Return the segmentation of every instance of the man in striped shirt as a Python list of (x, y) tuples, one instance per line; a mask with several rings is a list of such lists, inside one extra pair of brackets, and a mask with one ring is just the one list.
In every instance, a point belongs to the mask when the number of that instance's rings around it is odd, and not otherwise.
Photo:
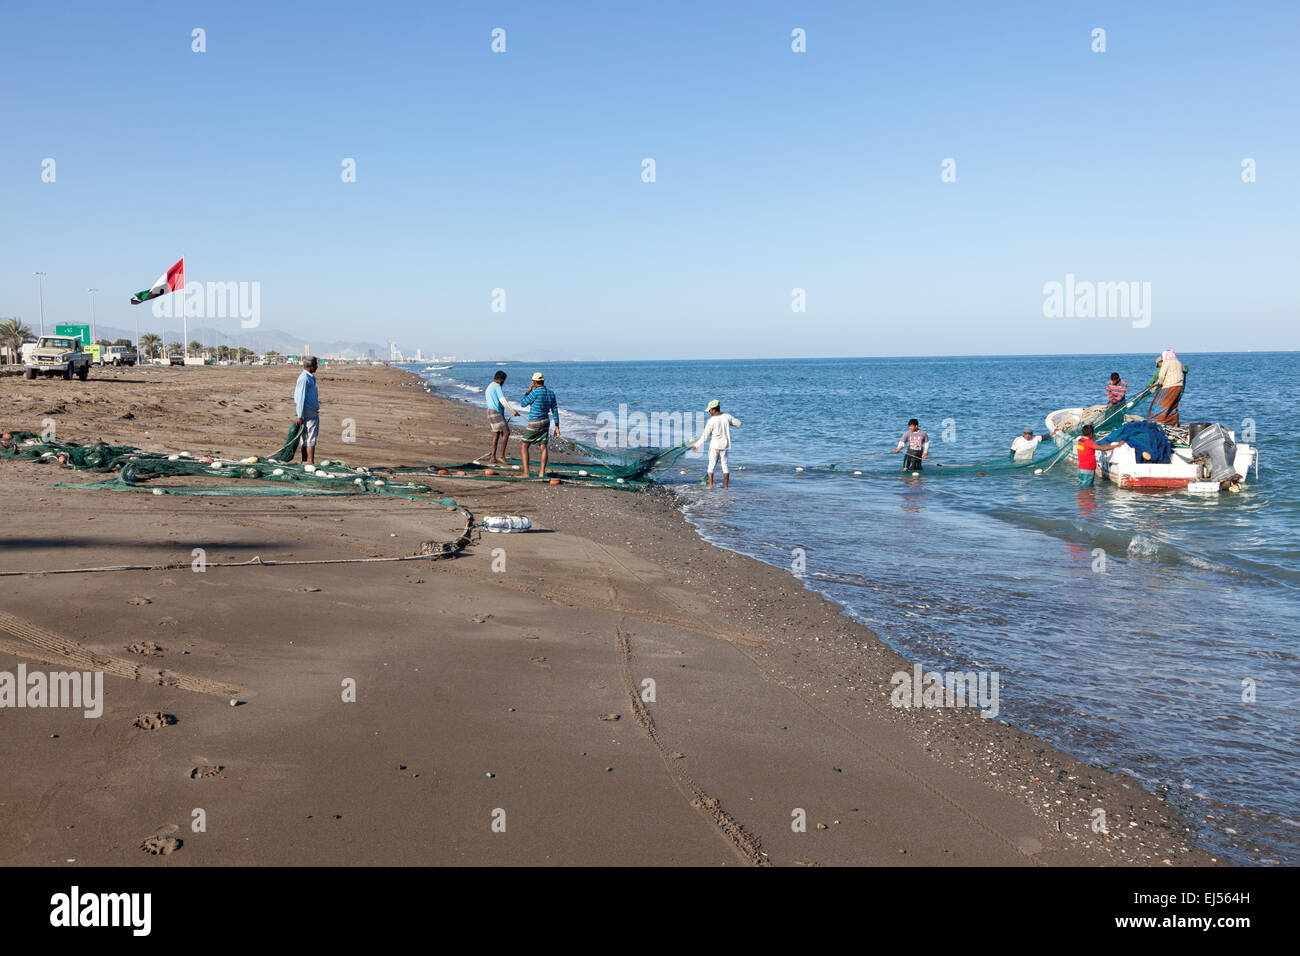
[(1121, 380), (1118, 372), (1112, 372), (1110, 376), (1110, 381), (1106, 386), (1106, 392), (1109, 406), (1122, 403), (1126, 400), (1127, 384)]
[(520, 401), (520, 405), (529, 409), (528, 425), (520, 439), (522, 469), (524, 477), (528, 477), (530, 468), (529, 451), (531, 446), (540, 444), (541, 448), (538, 478), (545, 478), (548, 460), (548, 442), (552, 419), (554, 423), (554, 437), (560, 438), (558, 402), (553, 391), (546, 387), (543, 374), (538, 372), (533, 374), (530, 386)]

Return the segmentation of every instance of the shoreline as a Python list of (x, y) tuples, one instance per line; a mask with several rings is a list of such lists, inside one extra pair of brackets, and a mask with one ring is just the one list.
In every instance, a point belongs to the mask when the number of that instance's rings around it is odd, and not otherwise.
[[(527, 513), (541, 535), (480, 535), (458, 559), (426, 563), (8, 578), (12, 585), (0, 608), (93, 654), (131, 660), (143, 672), (157, 663), (246, 688), (247, 706), (220, 707), (175, 683), (106, 679), (107, 703), (102, 731), (86, 729), (53, 712), (28, 712), (0, 730), (0, 757), (28, 769), (0, 786), (0, 803), (19, 809), (0, 836), (16, 863), (55, 863), (67, 858), (110, 864), (371, 863), (1212, 864), (1222, 862), (1191, 845), (1177, 809), (1127, 776), (1094, 768), (1007, 724), (982, 718), (966, 709), (900, 709), (889, 705), (890, 675), (913, 667), (789, 572), (707, 542), (663, 489), (638, 492), (430, 477), (476, 515)], [(87, 539), (47, 547), (26, 531), (24, 549), (7, 548), (2, 569), (88, 565), (104, 532), (120, 540), (120, 547), (189, 553), (190, 540), (214, 541), (210, 550), (245, 556), (287, 549), (299, 558), (340, 550), (324, 532), (363, 553), (395, 553), (428, 529), (411, 529), (411, 510), (368, 500), (190, 499), (45, 488), (90, 477), (51, 466), (0, 461), (0, 495), (10, 514), (25, 512), (24, 492), (34, 488), (77, 526)], [(210, 367), (105, 372), (87, 383), (23, 382), (6, 401), (4, 426), (34, 431), (45, 412), (60, 422), (60, 438), (87, 443), (98, 437), (157, 450), (263, 454), (280, 443), (295, 369)], [(323, 459), (340, 454), (351, 465), (471, 460), (487, 449), (478, 408), (429, 391), (416, 373), (394, 368), (321, 368)], [(181, 825), (195, 787), (224, 793), (229, 843), (187, 833), (181, 850), (166, 857), (144, 857), (122, 835)], [(77, 766), (105, 764), (105, 747), (133, 771), (120, 777), (118, 801), (78, 790)], [(346, 669), (383, 689), (379, 704), (335, 705), (337, 678)], [(392, 756), (393, 778), (381, 781), (373, 750), (388, 753), (385, 728), (406, 727), (411, 749), (427, 763)], [(175, 727), (148, 734), (125, 725), (131, 710), (151, 703), (182, 718)], [(124, 636), (138, 631), (166, 647), (148, 666), (125, 651)], [(337, 821), (305, 807), (327, 792), (350, 809)], [(368, 839), (313, 833), (361, 816)], [(0, 629), (0, 671), (15, 669), (21, 649)], [(87, 819), (69, 832), (55, 826), (58, 807)], [(488, 829), (491, 810), (503, 809), (513, 822), (499, 835)], [(358, 425), (356, 445), (338, 445), (344, 417)], [(372, 709), (383, 726), (360, 733), (357, 715)], [(201, 403), (211, 421), (188, 427), (186, 414)], [(146, 760), (187, 764), (172, 778)], [(1108, 833), (1094, 832), (1092, 810), (1105, 809)], [(210, 779), (188, 779), (190, 769), (222, 766)], [(492, 571), (493, 551), (508, 559), (506, 573)], [(312, 605), (330, 601), (331, 614), (323, 622)], [(643, 700), (643, 680), (654, 680), (654, 701)], [(806, 833), (792, 828), (795, 811), (806, 816)]]

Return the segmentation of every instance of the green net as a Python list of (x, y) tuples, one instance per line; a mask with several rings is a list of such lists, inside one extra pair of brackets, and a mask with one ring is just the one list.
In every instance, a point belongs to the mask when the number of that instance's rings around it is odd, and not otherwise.
[(973, 475), (977, 476), (1031, 473), (1040, 470), (1047, 471), (1074, 452), (1075, 443), (1086, 425), (1092, 425), (1096, 439), (1101, 442), (1106, 434), (1122, 425), (1127, 417), (1134, 415), (1133, 411), (1154, 389), (1149, 386), (1127, 401), (1111, 405), (1099, 405), (1086, 408), (1064, 410), (1053, 423), (1059, 430), (1053, 439), (1057, 447), (1049, 455), (1018, 460), (1007, 454), (1001, 457), (968, 464), (939, 464), (925, 470), (927, 475)]
[[(303, 495), (328, 496), (383, 495), (421, 501), (458, 511), (465, 519), (465, 529), (455, 542), (424, 542), (422, 554), (451, 555), (467, 545), (474, 516), (450, 497), (434, 500), (435, 490), (429, 485), (412, 481), (401, 481), (364, 467), (350, 467), (340, 461), (324, 461), (316, 465), (252, 456), (239, 460), (212, 458), (197, 459), (189, 455), (148, 452), (133, 446), (60, 442), (31, 432), (6, 432), (0, 439), (0, 458), (55, 463), (75, 470), (115, 474), (100, 481), (87, 484), (55, 483), (59, 487), (117, 491), (144, 491), (159, 495), (253, 497)], [(276, 454), (292, 458), (301, 426), (293, 425), (286, 443)], [(161, 479), (173, 482), (165, 485), (153, 484)]]
[[(565, 438), (551, 437), (548, 447), (547, 477), (574, 484), (615, 488), (619, 490), (643, 490), (650, 482), (650, 474), (655, 468), (668, 465), (680, 458), (690, 447), (689, 442), (663, 449), (656, 447), (606, 449)], [(428, 465), (390, 469), (396, 474), (433, 473), (462, 479), (501, 481), (523, 480), (522, 458), (507, 459), (505, 465), (484, 464), (480, 461), (464, 463), (433, 463)], [(530, 452), (530, 477), (537, 476), (540, 465), (540, 447), (534, 447)]]

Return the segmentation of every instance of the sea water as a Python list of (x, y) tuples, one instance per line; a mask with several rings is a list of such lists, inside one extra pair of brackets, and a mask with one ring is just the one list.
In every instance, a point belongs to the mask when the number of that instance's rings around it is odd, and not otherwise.
[[(1182, 354), (1189, 368), (1181, 421), (1221, 422), (1260, 448), (1259, 471), (1238, 495), (1125, 492), (1099, 479), (1094, 489), (1078, 489), (1074, 464), (1066, 460), (1042, 474), (944, 476), (940, 465), (1007, 459), (1012, 439), (1057, 408), (1104, 403), (1109, 372), (1118, 371), (1135, 396), (1154, 371), (1154, 355), (505, 364), (507, 398), (517, 403), (533, 370), (542, 370), (559, 399), (564, 434), (595, 444), (599, 429), (639, 412), (663, 424), (675, 412), (693, 426), (712, 398), (743, 423), (732, 431), (732, 489), (709, 492), (701, 483), (703, 458), (688, 457), (654, 475), (677, 492), (687, 517), (709, 541), (793, 571), (802, 553), (804, 584), (837, 602), (906, 658), (936, 670), (997, 670), (1002, 682), (999, 716), (1087, 762), (1130, 774), (1186, 811), (1202, 847), (1239, 862), (1300, 863), (1300, 477), (1295, 430), (1300, 417), (1300, 355), (1292, 353)], [(497, 365), (477, 364), (424, 374), (442, 394), (477, 402)], [(912, 416), (931, 436), (930, 456), (920, 477), (903, 474), (901, 456), (889, 454)], [(665, 445), (684, 439), (665, 430), (651, 437)], [(829, 471), (827, 463), (873, 456)]]

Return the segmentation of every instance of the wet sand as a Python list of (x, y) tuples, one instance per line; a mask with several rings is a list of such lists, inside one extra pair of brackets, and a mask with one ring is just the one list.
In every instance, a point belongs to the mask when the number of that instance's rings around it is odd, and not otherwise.
[[(431, 476), (425, 480), (475, 513), (530, 515), (532, 534), (481, 534), (454, 560), (55, 574), (0, 577), (0, 670), (104, 670), (103, 716), (50, 708), (0, 710), (0, 859), (24, 865), (419, 864), (882, 865), (1209, 864), (1171, 805), (1128, 778), (1084, 765), (1031, 736), (969, 710), (892, 708), (890, 675), (912, 666), (784, 571), (704, 543), (660, 490), (638, 493), (532, 482), (505, 484)], [(52, 487), (100, 478), (54, 465), (0, 461), (0, 572), (188, 562), (200, 547), (209, 562), (410, 556), (424, 540), (455, 538), (461, 516), (422, 502), (373, 498), (191, 498)], [(60, 440), (238, 457), (274, 452), (290, 423), (294, 367), (96, 369), (88, 382), (2, 380), (0, 426), (38, 433), (51, 418)], [(322, 368), (321, 458), (368, 466), (473, 460), (491, 443), (480, 410), (428, 395), (416, 377), (395, 368)], [(145, 730), (132, 722), (151, 711), (175, 716), (175, 723)], [(141, 850), (154, 835), (181, 841), (165, 856)], [(1095, 809), (1105, 810), (1106, 833), (1094, 830)], [(355, 443), (340, 442), (347, 421), (355, 426)]]

